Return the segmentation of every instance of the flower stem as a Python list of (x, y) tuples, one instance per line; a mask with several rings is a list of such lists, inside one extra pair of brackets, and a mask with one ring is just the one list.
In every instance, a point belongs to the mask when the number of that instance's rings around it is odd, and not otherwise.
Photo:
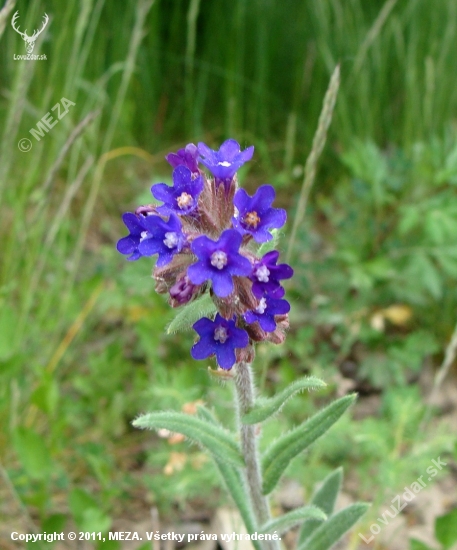
[[(245, 473), (251, 499), (257, 521), (259, 527), (271, 518), (268, 500), (262, 493), (262, 486), (261, 471), (259, 461), (255, 425), (244, 425), (241, 421), (241, 417), (251, 409), (254, 403), (254, 388), (251, 370), (249, 363), (239, 362), (236, 366), (235, 378), (236, 396), (238, 411), (242, 450), (244, 456), (246, 467)], [(279, 550), (279, 545), (278, 541), (265, 541), (266, 547), (270, 550)]]

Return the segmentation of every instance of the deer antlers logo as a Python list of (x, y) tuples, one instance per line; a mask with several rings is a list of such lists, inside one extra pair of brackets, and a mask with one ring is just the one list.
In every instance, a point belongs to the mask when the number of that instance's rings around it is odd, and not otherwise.
[(19, 17), (19, 11), (16, 11), (12, 19), (11, 23), (14, 30), (21, 35), (22, 39), (25, 41), (25, 45), (27, 53), (30, 54), (32, 53), (35, 45), (35, 42), (38, 37), (45, 28), (49, 20), (49, 18), (45, 12), (43, 24), (40, 30), (35, 30), (31, 36), (27, 36), (27, 29), (23, 32), (19, 31), (19, 26), (16, 26), (16, 22)]

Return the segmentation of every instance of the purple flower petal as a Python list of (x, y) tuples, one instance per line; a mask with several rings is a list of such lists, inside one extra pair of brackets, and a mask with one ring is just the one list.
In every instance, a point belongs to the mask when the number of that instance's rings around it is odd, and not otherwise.
[(126, 255), (131, 254), (131, 256), (127, 259), (130, 261), (134, 261), (140, 258), (142, 254), (137, 250), (142, 239), (147, 235), (147, 231), (143, 224), (144, 217), (138, 216), (129, 212), (122, 215), (123, 221), (130, 233), (129, 235), (120, 239), (117, 244), (117, 250), (122, 254)]
[(176, 214), (171, 213), (167, 222), (156, 215), (146, 217), (143, 221), (144, 226), (147, 231), (147, 235), (141, 240), (138, 246), (138, 250), (142, 255), (147, 256), (158, 254), (157, 266), (161, 267), (168, 264), (172, 260), (173, 256), (181, 251), (186, 242), (186, 238), (182, 232), (181, 222)]
[(180, 215), (188, 215), (197, 209), (198, 203), (198, 198), (203, 189), (204, 185), (203, 180), (201, 176), (193, 177), (191, 170), (187, 166), (179, 165), (174, 169), (172, 177), (174, 186), (170, 187), (163, 183), (155, 184), (151, 187), (151, 192), (156, 199), (164, 202), (164, 204), (156, 208), (162, 214), (168, 214), (173, 212)]
[(273, 187), (269, 185), (261, 185), (251, 198), (243, 189), (239, 189), (234, 196), (234, 203), (238, 211), (238, 215), (232, 219), (234, 228), (242, 234), (250, 234), (256, 242), (262, 243), (271, 240), (272, 237), (268, 230), (274, 228), (279, 228), (283, 226), (287, 218), (285, 210), (281, 209), (272, 208), (271, 205), (275, 197), (275, 192)]
[(173, 168), (183, 165), (189, 169), (194, 173), (198, 173), (200, 172), (197, 161), (199, 153), (197, 147), (192, 143), (183, 148), (179, 150), (175, 153), (169, 153), (165, 158)]
[(265, 254), (262, 259), (255, 263), (251, 274), (249, 278), (253, 281), (252, 291), (255, 296), (260, 299), (266, 294), (276, 298), (282, 298), (284, 291), (279, 282), (280, 280), (292, 278), (293, 274), (293, 269), (287, 264), (276, 265), (279, 257), (279, 252), (274, 250)]
[(252, 158), (254, 150), (253, 146), (248, 147), (247, 149), (241, 152), (239, 143), (232, 139), (228, 139), (221, 145), (219, 150), (213, 150), (203, 143), (198, 143), (198, 150), (201, 156), (199, 160), (213, 175), (216, 179), (216, 183), (224, 183), (227, 187), (227, 181), (229, 184), (237, 170), (246, 162)]
[(247, 312), (244, 316), (246, 322), (250, 324), (258, 321), (262, 329), (267, 332), (272, 332), (276, 329), (275, 315), (280, 315), (288, 313), (290, 310), (290, 304), (285, 300), (272, 298), (271, 296), (266, 295), (259, 300), (259, 304), (256, 310)]
[(200, 340), (191, 348), (191, 354), (194, 359), (204, 359), (216, 354), (218, 364), (224, 369), (228, 370), (232, 368), (236, 361), (235, 349), (244, 348), (249, 344), (249, 338), (247, 333), (242, 329), (237, 328), (234, 319), (226, 320), (218, 313), (213, 321), (207, 318), (202, 318), (193, 325), (194, 330), (198, 333)]
[(215, 294), (220, 297), (227, 297), (233, 290), (232, 276), (247, 276), (251, 274), (252, 270), (251, 262), (239, 253), (242, 238), (240, 234), (234, 230), (228, 229), (223, 232), (218, 240), (214, 241), (205, 236), (199, 237), (193, 241), (191, 247), (192, 251), (199, 260), (188, 268), (187, 274), (191, 282), (195, 284), (201, 284), (207, 280), (211, 280)]

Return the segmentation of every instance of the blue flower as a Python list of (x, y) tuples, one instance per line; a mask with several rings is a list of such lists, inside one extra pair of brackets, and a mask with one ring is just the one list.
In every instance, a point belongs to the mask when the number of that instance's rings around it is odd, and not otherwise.
[(176, 214), (171, 213), (168, 222), (155, 215), (145, 217), (143, 223), (146, 233), (139, 243), (138, 247), (139, 253), (143, 256), (150, 256), (158, 253), (157, 267), (162, 267), (170, 262), (175, 254), (180, 252), (186, 242), (186, 238), (182, 232), (182, 227), (181, 222)]
[(256, 310), (245, 313), (244, 317), (247, 323), (251, 324), (258, 321), (262, 329), (266, 332), (273, 332), (276, 328), (275, 315), (280, 315), (288, 313), (290, 310), (290, 304), (285, 300), (273, 298), (265, 294), (260, 300)]
[(190, 169), (182, 165), (174, 169), (172, 176), (174, 185), (171, 187), (163, 183), (156, 184), (151, 187), (151, 192), (155, 198), (164, 202), (162, 206), (157, 207), (156, 210), (162, 214), (168, 214), (172, 212), (183, 215), (188, 215), (196, 209), (198, 204), (198, 198), (204, 187), (203, 179), (200, 175), (194, 178)]
[(293, 269), (287, 264), (282, 264), (276, 265), (279, 255), (278, 251), (274, 250), (265, 254), (259, 261), (254, 264), (252, 273), (249, 278), (253, 281), (252, 290), (253, 294), (258, 298), (262, 298), (266, 294), (276, 298), (282, 298), (285, 292), (279, 281), (285, 279), (290, 279), (293, 275)]
[(170, 153), (166, 155), (166, 159), (169, 164), (174, 168), (183, 165), (190, 169), (194, 173), (200, 173), (198, 166), (198, 157), (199, 153), (196, 145), (190, 143), (184, 148), (179, 150), (175, 153)]
[(198, 143), (198, 150), (201, 156), (198, 160), (211, 172), (216, 179), (216, 183), (223, 183), (227, 188), (236, 172), (243, 164), (251, 159), (255, 148), (251, 146), (241, 152), (239, 143), (233, 139), (227, 139), (220, 147), (218, 151), (210, 149), (205, 143)]
[(197, 285), (202, 284), (207, 280), (211, 280), (214, 292), (218, 297), (226, 297), (232, 293), (234, 287), (232, 279), (233, 276), (247, 276), (251, 274), (252, 268), (250, 261), (239, 253), (242, 237), (238, 232), (232, 229), (224, 230), (218, 241), (214, 241), (205, 236), (201, 236), (195, 239), (191, 245), (192, 252), (197, 256), (198, 261), (189, 267), (187, 273), (191, 282)]
[(117, 244), (117, 250), (122, 254), (126, 255), (130, 254), (132, 255), (126, 259), (132, 261), (139, 259), (142, 255), (139, 251), (138, 247), (141, 241), (148, 236), (148, 232), (142, 223), (144, 218), (129, 212), (123, 214), (122, 218), (124, 223), (130, 232), (129, 235), (120, 239)]
[(249, 344), (249, 337), (245, 330), (237, 328), (233, 319), (229, 320), (224, 319), (218, 312), (214, 321), (207, 318), (202, 318), (193, 325), (193, 329), (197, 332), (200, 337), (199, 341), (192, 347), (191, 352), (192, 357), (198, 360), (207, 358), (215, 354), (219, 365), (224, 369), (228, 370), (232, 368), (236, 361), (235, 349), (244, 348)]
[(233, 225), (242, 235), (246, 234), (250, 234), (256, 242), (262, 243), (271, 240), (272, 236), (268, 230), (274, 228), (280, 228), (285, 224), (287, 216), (285, 209), (280, 209), (272, 208), (271, 205), (275, 197), (275, 189), (270, 185), (261, 185), (251, 198), (244, 189), (239, 189), (234, 196), (234, 203), (238, 211), (237, 217), (232, 218)]

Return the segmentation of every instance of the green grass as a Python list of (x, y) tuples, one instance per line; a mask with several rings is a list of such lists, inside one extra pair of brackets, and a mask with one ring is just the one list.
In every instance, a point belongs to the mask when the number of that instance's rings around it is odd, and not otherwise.
[[(8, 494), (30, 510), (36, 524), (52, 518), (62, 493), (71, 516), (88, 528), (83, 508), (98, 509), (100, 523), (119, 512), (135, 490), (167, 510), (174, 501), (197, 495), (202, 484), (215, 488), (217, 479), (203, 467), (189, 463), (171, 479), (162, 474), (172, 449), (166, 442), (154, 442), (154, 452), (144, 451), (150, 439), (128, 426), (139, 411), (179, 407), (204, 395), (225, 410), (231, 406), (227, 388), (214, 388), (202, 366), (191, 361), (188, 352), (193, 336), (163, 336), (169, 314), (165, 301), (154, 293), (148, 264), (129, 264), (117, 255), (113, 245), (124, 232), (119, 214), (143, 201), (149, 185), (170, 173), (162, 155), (192, 140), (215, 144), (230, 136), (257, 149), (250, 169), (250, 181), (272, 181), (280, 191), (280, 201), (293, 212), (301, 186), (292, 169), (305, 164), (328, 83), (336, 64), (341, 63), (341, 84), (320, 173), (310, 198), (311, 213), (298, 235), (299, 244), (294, 254), (297, 276), (293, 290), (298, 305), (311, 303), (316, 296), (329, 297), (312, 322), (298, 306), (292, 333), (306, 335), (279, 349), (262, 351), (262, 379), (268, 387), (267, 367), (278, 365), (280, 384), (297, 375), (305, 358), (315, 371), (331, 372), (354, 343), (354, 315), (365, 307), (370, 312), (404, 300), (416, 315), (407, 335), (428, 333), (430, 345), (413, 351), (413, 366), (418, 372), (424, 358), (443, 348), (455, 322), (455, 262), (452, 250), (456, 215), (451, 205), (456, 177), (454, 120), (457, 104), (457, 91), (454, 84), (457, 7), (454, 0), (404, 2), (349, 0), (295, 2), (206, 0), (144, 0), (120, 5), (102, 0), (32, 2), (19, 1), (7, 19), (2, 39), (0, 118), (0, 423), (0, 464), (13, 489)], [(375, 357), (379, 349), (388, 349), (388, 375), (370, 379), (378, 388), (404, 379), (412, 345), (401, 330), (378, 334), (366, 322), (356, 339)], [(34, 29), (46, 10), (51, 20), (33, 52), (47, 54), (47, 61), (14, 61), (13, 54), (25, 54), (24, 43), (9, 24), (14, 10), (19, 9), (21, 29)], [(28, 132), (63, 96), (76, 104), (39, 143)], [(428, 272), (422, 280), (416, 249), (421, 246)], [(19, 152), (17, 142), (27, 136), (33, 143), (30, 153)], [(334, 331), (332, 343), (316, 336), (324, 326)], [(429, 223), (422, 229), (413, 211), (428, 212)], [(405, 275), (415, 280), (404, 298)], [(290, 425), (298, 411), (290, 410), (283, 425)], [(27, 449), (34, 449), (38, 461), (28, 462)], [(331, 252), (322, 260), (321, 243)], [(321, 458), (315, 460), (316, 472), (323, 468)], [(151, 475), (139, 476), (145, 466)]]

